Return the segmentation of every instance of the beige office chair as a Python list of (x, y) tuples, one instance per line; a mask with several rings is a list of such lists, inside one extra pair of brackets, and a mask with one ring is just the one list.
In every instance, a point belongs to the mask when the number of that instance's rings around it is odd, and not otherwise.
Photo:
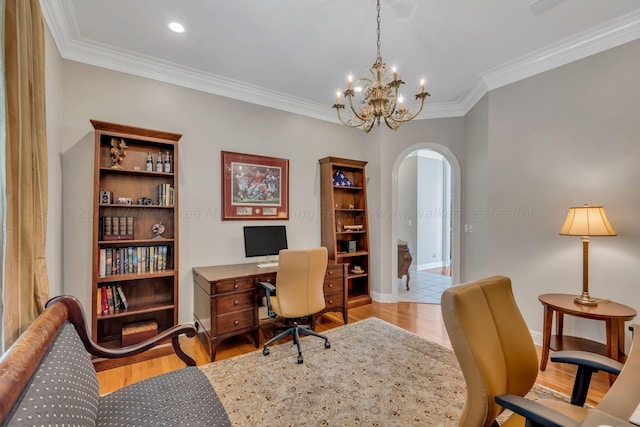
[(291, 326), (278, 333), (264, 344), (263, 353), (266, 357), (269, 353), (268, 345), (287, 336), (293, 336), (293, 340), (298, 349), (298, 363), (303, 363), (300, 341), (300, 335), (311, 335), (324, 339), (326, 348), (331, 348), (328, 338), (313, 331), (309, 325), (302, 325), (297, 322), (304, 318), (308, 318), (324, 309), (325, 305), (323, 287), (328, 258), (327, 249), (323, 247), (304, 250), (280, 250), (276, 280), (277, 288), (269, 283), (261, 282), (260, 284), (266, 291), (266, 299), (268, 311), (270, 318), (282, 317), (293, 321)]
[(538, 361), (536, 349), (527, 326), (518, 308), (512, 292), (511, 280), (504, 276), (495, 276), (447, 289), (443, 294), (441, 300), (442, 313), (449, 338), (463, 373), (467, 387), (467, 395), (459, 426), (464, 427), (498, 426), (496, 419), (506, 408), (516, 412), (501, 425), (504, 426), (573, 426), (586, 417), (589, 410), (583, 407), (592, 373), (601, 370), (618, 375), (623, 364), (600, 355), (577, 351), (554, 352), (551, 360), (575, 364), (579, 366), (571, 400), (573, 404), (547, 399), (533, 401), (523, 398), (534, 385), (538, 370)]

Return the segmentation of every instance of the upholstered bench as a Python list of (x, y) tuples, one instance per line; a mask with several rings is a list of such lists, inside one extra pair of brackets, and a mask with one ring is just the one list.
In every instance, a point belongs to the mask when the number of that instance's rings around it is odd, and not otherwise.
[[(195, 365), (195, 361), (183, 352), (179, 345), (178, 336), (182, 334), (193, 337), (196, 331), (192, 325), (180, 325), (142, 343), (115, 352), (98, 346), (89, 339), (81, 306), (74, 297), (64, 296), (52, 299), (43, 313), (0, 359), (0, 414), (3, 425), (37, 426), (44, 425), (89, 426), (231, 426), (226, 413), (208, 379)], [(177, 355), (190, 366), (127, 386), (104, 396), (99, 396), (99, 386), (96, 373), (90, 360), (89, 353), (102, 357), (122, 357), (140, 353), (170, 338)]]

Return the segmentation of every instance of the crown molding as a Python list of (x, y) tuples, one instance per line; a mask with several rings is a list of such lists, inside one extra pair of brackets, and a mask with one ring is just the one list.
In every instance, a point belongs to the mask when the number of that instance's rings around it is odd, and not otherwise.
[[(213, 74), (149, 57), (82, 39), (79, 35), (78, 27), (70, 0), (41, 0), (45, 20), (62, 58), (192, 89), (334, 123), (340, 123), (335, 114), (329, 106)], [(464, 116), (489, 91), (640, 38), (640, 9), (526, 55), (498, 66), (480, 74), (477, 83), (467, 91), (460, 102), (427, 104), (424, 111), (415, 120)]]
[(640, 9), (632, 12), (555, 43), (489, 70), (480, 75), (489, 91), (552, 69), (640, 38)]

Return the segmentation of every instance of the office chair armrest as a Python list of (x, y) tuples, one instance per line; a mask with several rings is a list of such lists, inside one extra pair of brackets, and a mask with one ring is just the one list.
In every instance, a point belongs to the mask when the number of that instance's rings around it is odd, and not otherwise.
[(277, 314), (272, 310), (271, 301), (270, 302), (271, 295), (275, 293), (276, 289), (276, 287), (272, 284), (268, 282), (259, 282), (259, 286), (265, 289), (266, 293), (266, 299), (268, 314), (269, 319), (273, 319), (277, 317)]
[(623, 364), (617, 361), (603, 355), (584, 351), (570, 351), (558, 351), (551, 354), (551, 361), (589, 367), (595, 370), (594, 372), (601, 370), (611, 374), (618, 375), (623, 367)]
[(583, 351), (556, 351), (551, 356), (551, 360), (555, 362), (573, 364), (578, 366), (571, 397), (571, 404), (579, 406), (584, 406), (589, 388), (592, 374), (601, 370), (611, 374), (618, 375), (624, 365), (619, 362), (602, 355)]
[(579, 423), (565, 415), (538, 403), (520, 396), (509, 394), (495, 396), (495, 402), (504, 408), (512, 411), (522, 416), (528, 420), (527, 426), (560, 427), (577, 427)]

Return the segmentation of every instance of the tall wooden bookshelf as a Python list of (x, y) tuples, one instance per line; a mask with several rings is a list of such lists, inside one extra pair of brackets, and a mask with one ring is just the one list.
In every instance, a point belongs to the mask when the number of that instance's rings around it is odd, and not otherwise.
[(348, 263), (348, 288), (349, 308), (370, 303), (369, 273), (370, 266), (365, 167), (367, 161), (352, 160), (333, 157), (319, 159), (321, 179), (321, 237), (322, 245), (327, 247), (329, 257), (334, 263)]
[[(92, 302), (91, 331), (94, 340), (102, 346), (116, 349), (123, 346), (123, 331), (147, 330), (156, 326), (158, 333), (168, 329), (178, 323), (178, 149), (179, 134), (91, 120), (95, 133), (95, 148), (93, 210)], [(170, 353), (172, 348), (169, 342), (124, 362), (128, 363)], [(104, 293), (117, 293), (118, 285), (126, 297), (127, 307), (122, 303), (116, 310), (117, 298), (112, 307), (108, 300), (105, 307)], [(115, 361), (94, 358), (95, 369), (106, 369), (117, 365)], [(147, 165), (149, 156), (152, 162), (150, 171)], [(158, 156), (163, 159), (158, 165)]]

